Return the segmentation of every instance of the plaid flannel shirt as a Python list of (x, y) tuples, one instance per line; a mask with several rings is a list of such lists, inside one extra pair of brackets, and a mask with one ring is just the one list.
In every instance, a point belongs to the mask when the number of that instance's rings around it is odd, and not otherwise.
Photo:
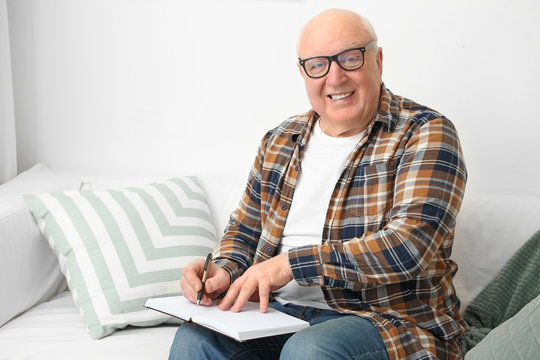
[[(364, 135), (350, 155), (335, 187), (328, 208), (320, 245), (298, 247), (289, 251), (289, 261), (295, 282), (307, 286), (321, 286), (328, 305), (337, 311), (359, 315), (369, 319), (379, 329), (391, 359), (457, 359), (462, 357), (456, 340), (465, 332), (459, 312), (459, 303), (452, 282), (458, 266), (450, 259), (456, 218), (464, 195), (467, 174), (457, 133), (452, 123), (439, 113), (392, 93), (382, 84), (378, 112)], [(232, 282), (250, 266), (276, 255), (293, 196), (295, 185), (301, 166), (302, 151), (309, 140), (312, 127), (320, 115), (312, 111), (303, 115), (292, 117), (267, 133), (263, 138), (239, 206), (232, 214), (225, 233), (214, 254), (217, 263), (230, 272)]]

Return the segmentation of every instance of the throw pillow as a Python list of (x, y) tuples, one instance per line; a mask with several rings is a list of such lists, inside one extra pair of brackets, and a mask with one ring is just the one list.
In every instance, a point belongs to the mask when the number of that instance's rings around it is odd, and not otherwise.
[(540, 296), (538, 296), (522, 308), (518, 313), (489, 332), (489, 334), (479, 343), (464, 355), (466, 360), (517, 359), (515, 360), (537, 359), (540, 352)]
[(179, 282), (183, 266), (194, 259), (205, 257), (216, 245), (216, 237), (205, 195), (195, 177), (181, 177), (155, 182), (150, 184), (119, 189), (90, 191), (89, 190), (52, 192), (39, 195), (26, 195), (25, 199), (45, 237), (56, 254), (74, 299), (89, 333), (93, 339), (99, 339), (129, 325), (138, 326), (152, 326), (166, 322), (177, 322), (173, 318), (145, 308), (144, 303), (148, 298), (178, 295), (181, 293)]

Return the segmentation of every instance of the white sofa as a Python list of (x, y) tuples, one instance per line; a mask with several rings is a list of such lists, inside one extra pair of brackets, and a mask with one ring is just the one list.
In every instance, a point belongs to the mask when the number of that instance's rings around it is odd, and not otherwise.
[[(80, 188), (81, 183), (89, 182), (98, 187), (139, 184), (157, 178), (162, 178), (166, 174), (89, 174), (52, 170), (41, 163), (0, 187), (0, 359), (70, 359), (75, 356), (80, 359), (167, 359), (170, 344), (175, 334), (176, 326), (170, 325), (142, 328), (127, 327), (99, 340), (92, 340), (87, 333), (59, 267), (56, 257), (41, 234), (30, 212), (22, 198), (22, 194), (35, 194), (49, 191)], [(460, 266), (454, 283), (464, 309), (474, 296), (492, 279), (511, 256), (540, 226), (540, 198), (467, 192), (457, 224), (454, 249), (452, 257)], [(219, 234), (225, 226), (230, 213), (236, 205), (243, 189), (246, 173), (237, 176), (197, 175), (207, 196), (213, 222)]]

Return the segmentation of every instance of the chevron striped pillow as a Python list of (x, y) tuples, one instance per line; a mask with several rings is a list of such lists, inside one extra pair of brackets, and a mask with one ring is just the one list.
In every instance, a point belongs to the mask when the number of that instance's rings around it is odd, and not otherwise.
[(25, 200), (32, 212), (40, 229), (57, 255), (63, 272), (90, 336), (94, 339), (99, 339), (129, 325), (140, 326), (151, 326), (166, 322), (176, 322), (170, 317), (143, 307), (147, 298), (180, 294), (179, 280), (183, 266), (195, 258), (204, 257), (216, 245), (216, 238), (204, 192), (195, 177), (181, 177), (144, 185), (114, 190), (80, 191), (67, 191), (25, 196)]

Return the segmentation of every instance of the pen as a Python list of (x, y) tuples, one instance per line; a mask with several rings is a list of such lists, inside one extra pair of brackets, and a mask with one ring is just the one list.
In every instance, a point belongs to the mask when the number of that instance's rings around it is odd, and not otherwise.
[(201, 300), (204, 293), (205, 287), (205, 283), (207, 276), (207, 272), (208, 268), (211, 258), (212, 258), (211, 253), (209, 253), (206, 258), (202, 279), (202, 287), (200, 291), (198, 292), (197, 301), (197, 306), (199, 306)]

